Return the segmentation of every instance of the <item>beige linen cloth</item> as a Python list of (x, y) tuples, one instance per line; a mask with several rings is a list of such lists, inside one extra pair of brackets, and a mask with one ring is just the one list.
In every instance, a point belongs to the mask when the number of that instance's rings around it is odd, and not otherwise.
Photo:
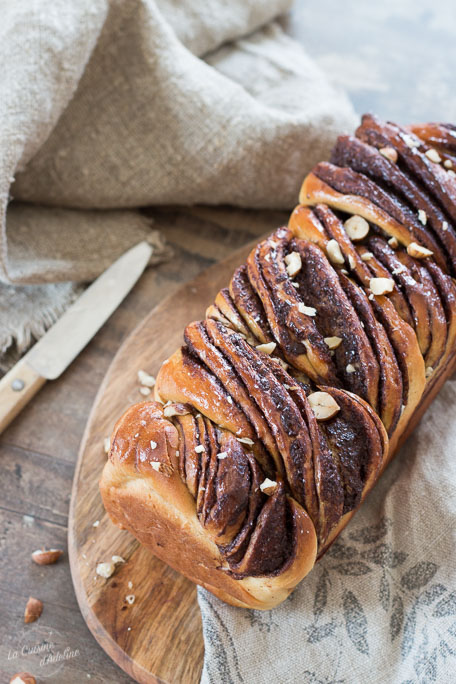
[[(301, 179), (313, 164), (327, 156), (337, 134), (356, 125), (351, 108), (344, 96), (333, 89), (299, 46), (284, 35), (274, 18), (290, 6), (289, 0), (155, 0), (4, 0), (0, 12), (0, 348), (3, 367), (49, 325), (78, 292), (75, 282), (88, 282), (130, 245), (145, 237), (153, 244), (155, 262), (167, 255), (162, 239), (136, 208), (147, 205), (200, 203), (288, 209), (295, 203)], [(449, 381), (421, 425), (346, 531), (289, 600), (275, 611), (261, 612), (230, 608), (203, 591), (199, 592), (206, 647), (203, 682), (214, 684), (296, 684), (454, 682), (456, 669), (456, 460), (453, 455), (456, 432), (449, 419), (456, 402), (456, 383)]]
[(337, 135), (355, 124), (350, 102), (332, 87), (299, 45), (286, 36), (273, 18), (290, 8), (291, 0), (77, 0), (3, 0), (1, 14), (0, 35), (0, 369), (40, 334), (79, 292), (74, 282), (88, 282), (129, 246), (146, 237), (154, 246), (153, 261), (158, 262), (167, 255), (163, 239), (136, 207), (164, 204), (229, 204), (243, 207), (292, 208), (303, 176), (319, 159), (326, 158)]
[(456, 680), (456, 473), (454, 408), (456, 404), (456, 378), (446, 383), (419, 426), (388, 468), (360, 510), (328, 552), (289, 598), (273, 611), (244, 610), (228, 606), (203, 590), (199, 590), (206, 650), (202, 684), (391, 684), (453, 684)]

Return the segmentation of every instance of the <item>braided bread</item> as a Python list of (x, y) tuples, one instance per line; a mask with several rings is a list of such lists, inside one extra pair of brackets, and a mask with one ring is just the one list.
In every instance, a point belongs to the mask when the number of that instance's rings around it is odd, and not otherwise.
[(206, 319), (187, 325), (183, 347), (162, 364), (155, 387), (155, 401), (132, 405), (116, 424), (100, 485), (104, 504), (113, 522), (126, 528), (167, 563), (232, 605), (267, 609), (283, 601), (325, 551), (357, 509), (404, 438), (411, 431), (453, 367), (456, 329), (456, 175), (456, 127), (432, 123), (403, 128), (366, 114), (355, 136), (340, 137), (329, 161), (318, 164), (306, 178), (289, 223), (258, 244), (206, 312)]

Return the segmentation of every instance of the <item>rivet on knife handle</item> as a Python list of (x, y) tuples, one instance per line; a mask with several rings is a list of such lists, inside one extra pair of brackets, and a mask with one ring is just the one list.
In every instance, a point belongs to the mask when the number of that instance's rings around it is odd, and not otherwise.
[(0, 381), (0, 432), (2, 432), (22, 409), (32, 398), (44, 384), (46, 380), (27, 364), (26, 359), (21, 359)]

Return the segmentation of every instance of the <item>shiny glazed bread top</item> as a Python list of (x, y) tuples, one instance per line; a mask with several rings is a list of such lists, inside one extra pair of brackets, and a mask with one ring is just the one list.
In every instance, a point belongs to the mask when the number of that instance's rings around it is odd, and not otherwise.
[[(247, 577), (274, 577), (286, 572), (295, 561), (298, 545), (297, 518), (310, 517), (317, 538), (319, 554), (323, 553), (373, 485), (417, 409), (453, 360), (455, 331), (456, 209), (456, 130), (450, 125), (430, 124), (402, 128), (366, 115), (354, 137), (340, 137), (329, 162), (321, 162), (307, 177), (289, 223), (256, 246), (208, 310), (205, 320), (189, 324), (184, 333), (184, 346), (164, 363), (157, 379), (155, 409), (173, 432), (172, 454), (158, 458), (149, 439), (136, 452), (136, 461), (177, 474), (192, 498), (198, 522), (220, 552), (220, 570), (237, 581)], [(120, 459), (122, 451), (113, 434), (113, 458)], [(140, 443), (143, 427), (140, 420), (135, 429)]]

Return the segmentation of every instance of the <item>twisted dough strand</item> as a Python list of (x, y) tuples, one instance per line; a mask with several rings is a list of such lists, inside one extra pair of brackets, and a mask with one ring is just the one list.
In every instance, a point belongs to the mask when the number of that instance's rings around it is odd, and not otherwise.
[[(184, 332), (185, 345), (163, 364), (156, 382), (156, 403), (139, 405), (115, 428), (110, 465), (126, 460), (125, 440), (131, 440), (130, 422), (137, 412), (151, 411), (162, 432), (172, 435), (172, 447), (163, 450), (158, 461), (145, 444), (129, 455), (131, 462), (166, 478), (175, 473), (189, 494), (202, 533), (210, 539), (223, 581), (185, 566), (186, 574), (237, 605), (252, 605), (254, 593), (263, 608), (281, 601), (312, 565), (316, 554), (322, 554), (363, 500), (394, 451), (417, 408), (446, 372), (454, 353), (456, 329), (456, 289), (452, 276), (456, 271), (456, 178), (448, 171), (456, 157), (456, 135), (452, 127), (430, 124), (404, 129), (365, 115), (355, 137), (340, 137), (330, 161), (319, 164), (303, 183), (298, 207), (292, 213), (288, 227), (281, 228), (254, 247), (245, 264), (237, 269), (228, 287), (219, 292), (204, 321), (191, 323)], [(121, 506), (105, 495), (106, 506), (116, 519), (122, 516)], [(140, 446), (144, 430), (150, 435), (150, 418), (137, 427)], [(252, 585), (252, 578), (271, 578), (262, 584)], [(236, 590), (247, 586), (248, 600)]]

